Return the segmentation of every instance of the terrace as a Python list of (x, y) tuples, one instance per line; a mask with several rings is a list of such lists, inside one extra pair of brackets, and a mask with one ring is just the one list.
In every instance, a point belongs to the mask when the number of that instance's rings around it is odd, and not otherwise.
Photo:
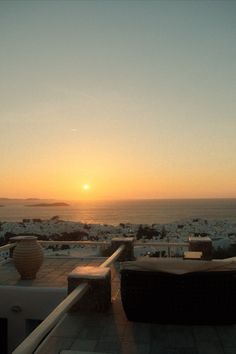
[[(31, 281), (21, 280), (13, 265), (9, 251), (15, 246), (11, 244), (2, 247), (0, 251), (5, 253), (5, 259), (0, 266), (0, 282), (1, 292), (4, 288), (25, 289), (25, 293), (32, 293), (32, 289), (40, 289), (45, 292), (50, 303), (52, 297), (57, 297), (56, 304), (54, 303), (45, 315), (43, 321), (14, 349), (13, 354), (54, 354), (58, 353), (65, 354), (105, 353), (116, 354), (185, 354), (189, 353), (194, 354), (230, 354), (236, 352), (236, 325), (199, 326), (173, 325), (169, 324), (165, 325), (134, 322), (127, 321), (121, 301), (120, 288), (120, 262), (127, 257), (126, 250), (126, 244), (117, 244), (116, 249), (108, 259), (97, 257), (84, 257), (74, 258), (62, 256), (50, 257), (45, 257), (43, 264), (35, 279)], [(77, 265), (96, 267), (102, 269), (111, 268), (111, 306), (104, 312), (80, 308), (76, 310), (75, 306), (88, 296), (90, 287), (87, 281), (82, 282), (67, 295), (68, 276)], [(178, 247), (185, 249), (189, 247), (188, 243), (182, 244), (160, 243), (144, 244), (136, 242), (133, 247), (155, 247), (159, 249), (166, 248), (169, 256), (175, 254), (171, 251)], [(38, 299), (43, 303), (43, 292), (40, 292)], [(16, 310), (14, 314), (15, 318), (19, 315)], [(51, 243), (43, 242), (43, 247)], [(34, 306), (41, 307), (40, 302)], [(102, 247), (101, 243), (97, 243), (98, 247)], [(80, 244), (80, 242), (73, 242), (73, 244)], [(10, 305), (17, 306), (14, 302)], [(91, 246), (88, 241), (87, 247)], [(45, 291), (50, 288), (50, 292)]]

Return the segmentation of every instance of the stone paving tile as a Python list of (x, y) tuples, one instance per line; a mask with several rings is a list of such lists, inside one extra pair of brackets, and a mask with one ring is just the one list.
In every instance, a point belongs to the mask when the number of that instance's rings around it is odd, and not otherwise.
[(101, 339), (103, 339), (105, 338), (110, 341), (114, 340), (119, 341), (124, 338), (125, 334), (125, 327), (122, 325), (112, 322), (114, 323), (106, 323), (106, 324), (101, 334)]
[(158, 324), (151, 324), (150, 326), (151, 340), (152, 344), (153, 342), (153, 346), (163, 347), (164, 348), (168, 346), (169, 342), (169, 336), (166, 327)]
[(137, 343), (150, 343), (151, 339), (151, 335), (150, 328), (149, 324), (144, 323), (140, 323), (128, 322), (125, 327), (124, 336), (124, 340), (127, 341), (134, 341)]
[(60, 353), (63, 349), (70, 349), (71, 346), (73, 342), (73, 340), (69, 338), (59, 337), (55, 337), (53, 336), (48, 338), (42, 347), (37, 350), (37, 354), (56, 354)]
[(212, 341), (216, 341), (219, 339), (218, 334), (215, 327), (214, 326), (210, 326), (204, 325), (205, 326), (196, 325), (194, 326), (192, 326), (192, 330), (194, 337), (196, 341), (205, 341), (203, 340)]
[(229, 325), (227, 326), (217, 326), (216, 329), (217, 332), (223, 347), (236, 347), (236, 325)]
[(79, 339), (96, 340), (100, 340), (104, 331), (104, 327), (94, 326), (87, 326), (83, 328), (82, 328), (77, 337)]
[[(81, 311), (69, 313), (54, 334), (58, 339), (61, 334), (64, 339), (70, 339), (70, 346), (68, 349), (80, 351), (84, 351), (96, 353), (121, 354), (236, 354), (236, 326), (195, 326), (148, 324), (128, 321), (124, 312), (121, 301), (119, 291), (114, 298), (110, 309), (105, 313), (90, 313)], [(112, 286), (113, 294), (118, 291), (119, 283), (113, 281)], [(120, 278), (117, 275), (117, 270), (112, 270), (113, 279)]]
[(124, 327), (126, 325), (127, 321), (126, 317), (124, 317), (122, 313), (117, 313), (114, 317), (114, 315), (110, 313), (106, 316), (100, 317), (100, 318), (102, 322), (105, 326), (110, 326), (114, 325), (118, 326), (122, 326)]
[(195, 340), (190, 326), (167, 326), (169, 345), (170, 348), (179, 348), (183, 347), (188, 348), (193, 348), (195, 345)]
[[(80, 339), (76, 339), (73, 343), (70, 348), (72, 350), (90, 351), (94, 351), (95, 347), (97, 343), (97, 341), (96, 340)], [(69, 348), (64, 348), (67, 349)], [(51, 354), (50, 351), (49, 353)]]
[(67, 284), (67, 274), (63, 274), (65, 275), (61, 275), (53, 279), (53, 281), (59, 285), (60, 283), (62, 287), (66, 282)]
[(77, 258), (73, 259), (69, 258), (51, 258), (45, 257), (42, 265), (39, 271), (38, 271), (36, 279), (29, 281), (21, 280), (19, 275), (15, 268), (12, 260), (10, 260), (4, 264), (0, 266), (0, 285), (38, 286), (59, 287), (67, 287), (67, 275), (77, 266), (83, 264), (90, 264), (97, 265), (101, 263), (101, 261), (97, 259), (83, 259)]
[(68, 315), (66, 315), (59, 323), (55, 329), (54, 332), (55, 332), (57, 336), (71, 337), (75, 338), (84, 327), (84, 324), (82, 320), (79, 320), (78, 316)]
[(224, 354), (235, 354), (236, 352), (236, 347), (228, 347), (224, 348)]
[(155, 346), (151, 346), (151, 349), (149, 353), (147, 354), (199, 354), (197, 348), (194, 347), (188, 348), (183, 347), (179, 348), (172, 348), (166, 347), (166, 348)]
[(103, 313), (91, 313), (84, 311), (84, 312), (82, 311), (77, 313), (79, 317), (84, 317), (83, 324), (84, 322), (84, 326), (99, 326), (104, 327), (106, 323), (106, 321), (108, 321), (112, 318), (109, 314)]
[(127, 322), (127, 320), (125, 316), (121, 313), (117, 313), (115, 317), (115, 321), (117, 324), (125, 326), (125, 325)]
[[(64, 350), (59, 354), (93, 354), (94, 352), (83, 351), (77, 350), (79, 351), (75, 350)], [(102, 352), (98, 353), (98, 352), (95, 354), (108, 354), (106, 353), (100, 353)]]
[(122, 341), (121, 344), (121, 348), (119, 354), (148, 354), (150, 350), (150, 343), (138, 343), (134, 341)]
[(129, 322), (124, 316), (120, 322), (119, 316), (124, 314), (120, 303), (117, 301), (107, 313), (77, 313), (66, 315), (69, 317), (64, 320), (63, 326), (58, 328), (56, 335), (62, 334), (64, 336), (74, 336), (74, 340), (71, 349), (114, 354), (236, 354), (236, 337), (235, 326), (182, 326), (151, 324)]
[(188, 347), (190, 348), (180, 347), (182, 348), (178, 348), (179, 352), (179, 354), (198, 354), (198, 351), (196, 347)]
[[(182, 349), (178, 348), (180, 349), (174, 348), (165, 348), (152, 345), (149, 353), (152, 354), (183, 354), (182, 351)], [(193, 354), (196, 354), (198, 353), (194, 353), (194, 352), (193, 350)]]
[(113, 340), (114, 341), (104, 340), (100, 340), (102, 341), (98, 341), (94, 349), (94, 352), (102, 352), (112, 354), (117, 354), (121, 352), (121, 341), (117, 341)]
[(210, 341), (204, 340), (206, 341), (198, 341), (196, 345), (198, 350), (198, 353), (201, 354), (224, 354), (224, 351), (221, 345), (220, 341)]

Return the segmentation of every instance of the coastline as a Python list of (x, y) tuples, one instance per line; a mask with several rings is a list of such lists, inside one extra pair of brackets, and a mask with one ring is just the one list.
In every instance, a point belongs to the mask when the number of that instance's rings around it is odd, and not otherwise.
[[(56, 206), (57, 201), (47, 200), (39, 200), (35, 203), (31, 200), (25, 201), (18, 201), (12, 200), (8, 203), (4, 203), (0, 201), (0, 205), (5, 204), (0, 211), (0, 222), (21, 222), (23, 218), (34, 219), (39, 218), (43, 220), (49, 219), (58, 214), (62, 220), (87, 223), (119, 225), (119, 223), (144, 224), (168, 223), (177, 222), (187, 219), (195, 218), (210, 219), (228, 219), (232, 221), (236, 221), (236, 198), (233, 199), (169, 199), (133, 200), (87, 201), (74, 202), (68, 201), (69, 206)], [(44, 204), (42, 207), (33, 207), (31, 204)], [(52, 202), (54, 206), (49, 206)]]

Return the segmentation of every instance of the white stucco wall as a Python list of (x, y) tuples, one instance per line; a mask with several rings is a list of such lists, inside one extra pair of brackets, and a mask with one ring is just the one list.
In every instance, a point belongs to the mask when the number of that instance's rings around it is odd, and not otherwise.
[[(55, 288), (11, 286), (0, 286), (0, 318), (8, 318), (8, 351), (10, 354), (26, 336), (26, 320), (28, 319), (43, 320), (67, 295), (67, 288)], [(19, 312), (14, 312), (14, 307), (20, 310)]]

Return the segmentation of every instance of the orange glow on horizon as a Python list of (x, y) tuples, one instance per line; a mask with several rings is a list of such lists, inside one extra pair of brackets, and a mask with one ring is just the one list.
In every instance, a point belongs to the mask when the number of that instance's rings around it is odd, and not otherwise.
[(23, 174), (7, 181), (0, 181), (4, 195), (0, 195), (12, 198), (25, 198), (32, 197), (49, 199), (80, 200), (125, 199), (192, 198), (235, 198), (236, 195), (232, 193), (232, 187), (235, 183), (231, 177), (231, 181), (229, 176), (214, 176), (210, 173), (198, 174), (197, 179), (194, 172), (190, 172), (186, 175), (177, 171), (172, 173), (152, 174), (147, 172), (136, 175), (130, 171), (126, 173), (120, 173), (120, 175), (111, 173), (104, 176), (98, 173), (96, 180), (96, 189), (94, 184), (84, 183), (76, 183), (73, 178), (69, 178), (65, 175), (57, 174), (61, 177), (55, 178), (56, 172), (51, 175), (35, 175), (28, 178)]
[(99, 158), (102, 155), (96, 155), (96, 159), (89, 156), (77, 163), (76, 158), (64, 148), (68, 154), (64, 157), (62, 153), (59, 159), (49, 159), (46, 161), (40, 161), (31, 167), (30, 171), (22, 169), (20, 165), (16, 164), (12, 168), (11, 178), (5, 179), (0, 177), (0, 183), (2, 192), (0, 196), (12, 198), (24, 198), (33, 197), (38, 198), (68, 200), (136, 199), (189, 198), (235, 198), (236, 194), (232, 192), (236, 187), (233, 168), (231, 173), (225, 174), (223, 168), (218, 170), (216, 175), (213, 171), (206, 168), (200, 169), (198, 165), (185, 166), (179, 163), (166, 164), (161, 160), (149, 165), (143, 160), (126, 157), (125, 161), (122, 156), (118, 156), (114, 159), (115, 151), (110, 160), (106, 157)]

